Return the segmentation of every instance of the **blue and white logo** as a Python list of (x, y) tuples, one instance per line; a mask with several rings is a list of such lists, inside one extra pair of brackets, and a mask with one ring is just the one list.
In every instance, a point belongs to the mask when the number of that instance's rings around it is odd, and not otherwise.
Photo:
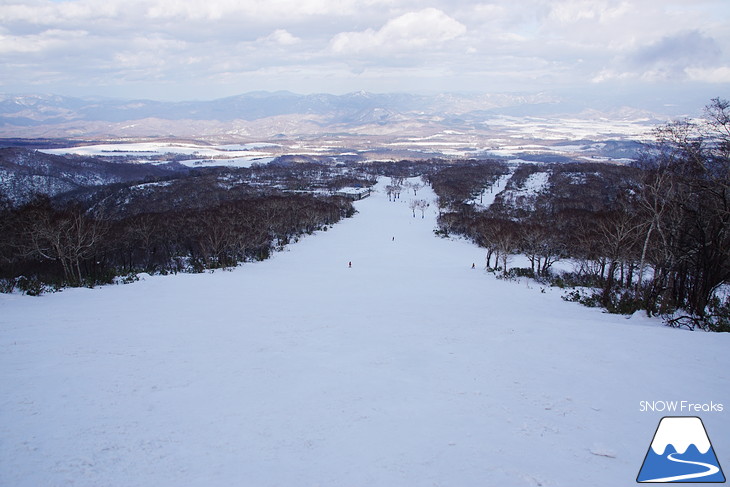
[(639, 473), (637, 477), (637, 483), (668, 483), (673, 482), (722, 483), (726, 480), (706, 431), (704, 425), (699, 417), (663, 417), (660, 422)]

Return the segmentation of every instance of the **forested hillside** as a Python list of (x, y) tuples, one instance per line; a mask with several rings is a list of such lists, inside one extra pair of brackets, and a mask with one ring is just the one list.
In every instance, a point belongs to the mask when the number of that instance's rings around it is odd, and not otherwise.
[(304, 164), (290, 167), (265, 166), (248, 169), (223, 169), (195, 171), (156, 181), (82, 187), (60, 195), (38, 194), (25, 205), (4, 207), (0, 224), (0, 273), (7, 291), (16, 287), (33, 294), (64, 286), (92, 285), (112, 282), (116, 277), (142, 273), (197, 272), (211, 268), (230, 267), (246, 261), (266, 259), (271, 251), (280, 248), (303, 234), (323, 229), (354, 213), (350, 194), (337, 191), (347, 187), (366, 189), (375, 181), (367, 174), (353, 174), (346, 170)]
[(53, 196), (80, 189), (115, 183), (149, 180), (172, 177), (189, 172), (188, 168), (173, 163), (161, 165), (108, 162), (98, 158), (84, 157), (64, 157), (21, 148), (0, 148), (0, 199), (12, 205), (21, 205), (28, 202), (37, 194)]
[[(654, 143), (633, 166), (601, 164), (521, 165), (514, 168), (504, 190), (498, 193), (487, 208), (478, 202), (505, 171), (502, 166), (478, 165), (455, 167), (429, 177), (444, 210), (439, 219), (440, 232), (464, 234), (486, 249), (486, 267), (511, 275), (528, 275), (561, 285), (587, 286), (597, 291), (574, 292), (571, 297), (586, 304), (603, 306), (611, 311), (629, 313), (639, 309), (665, 316), (671, 325), (730, 332), (730, 301), (723, 287), (730, 279), (730, 103), (716, 98), (707, 108), (704, 121), (679, 121), (656, 128)], [(552, 273), (551, 268), (556, 261), (567, 259), (577, 264), (575, 272)], [(530, 269), (507, 269), (513, 254), (527, 255)]]

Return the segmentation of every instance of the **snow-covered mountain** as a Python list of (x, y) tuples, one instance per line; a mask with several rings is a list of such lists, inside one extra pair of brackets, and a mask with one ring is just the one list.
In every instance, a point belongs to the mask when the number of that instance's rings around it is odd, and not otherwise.
[(301, 95), (288, 92), (253, 92), (216, 100), (172, 102), (65, 97), (53, 95), (0, 95), (0, 137), (119, 137), (174, 136), (190, 137), (232, 135), (249, 135), (255, 137), (272, 137), (278, 135), (319, 135), (329, 133), (379, 133), (374, 128), (388, 127), (387, 133), (431, 134), (446, 130), (474, 130), (487, 120), (498, 115), (521, 116), (549, 116), (570, 114), (593, 120), (602, 118), (623, 119), (630, 113), (632, 119), (651, 119), (656, 116), (649, 111), (617, 107), (596, 107), (586, 102), (576, 102), (545, 93), (523, 94), (444, 94), (434, 95), (353, 93), (342, 95), (321, 94)]
[(342, 95), (321, 94), (300, 95), (289, 92), (252, 92), (246, 94), (208, 101), (163, 102), (150, 100), (127, 100), (65, 97), (54, 95), (0, 95), (0, 121), (17, 125), (75, 120), (116, 122), (154, 117), (172, 120), (184, 119), (229, 121), (238, 119), (251, 121), (281, 115), (298, 114), (327, 115), (336, 120), (345, 120), (355, 114), (365, 111), (390, 110), (400, 112), (420, 112), (458, 114), (538, 103), (559, 103), (556, 98), (541, 94), (531, 95), (458, 95), (454, 94), (431, 96), (404, 94), (379, 94), (359, 92)]

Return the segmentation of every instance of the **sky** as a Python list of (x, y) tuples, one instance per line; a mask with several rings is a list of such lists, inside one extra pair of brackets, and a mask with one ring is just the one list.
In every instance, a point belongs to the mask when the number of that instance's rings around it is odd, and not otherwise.
[(730, 98), (730, 3), (726, 0), (497, 0), (485, 2), (458, 0), (159, 0), (0, 0), (0, 93), (50, 93), (73, 96), (105, 96), (170, 100), (205, 100), (258, 90), (338, 94), (357, 91), (431, 93), (444, 92), (548, 92), (593, 95), (610, 92), (666, 93), (668, 98), (692, 94)]

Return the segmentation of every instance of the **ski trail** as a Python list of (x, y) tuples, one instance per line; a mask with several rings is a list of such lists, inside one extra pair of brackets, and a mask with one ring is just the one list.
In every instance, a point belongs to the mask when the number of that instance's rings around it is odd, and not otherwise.
[(514, 173), (514, 168), (508, 174), (500, 176), (489, 188), (483, 189), (481, 195), (476, 199), (472, 200), (472, 203), (485, 210), (489, 208), (493, 204), (496, 199), (497, 195), (501, 193), (506, 187), (507, 183), (512, 177)]
[[(404, 193), (397, 202), (388, 201), (385, 189), (390, 180), (382, 177), (371, 196), (355, 203), (358, 214), (301, 240), (263, 262), (250, 262), (232, 270), (170, 276), (147, 276), (129, 285), (70, 289), (40, 297), (0, 294), (0, 459), (0, 486), (33, 487), (41, 485), (195, 487), (248, 484), (263, 487), (318, 486), (397, 487), (428, 485), (583, 485), (611, 487), (628, 483), (625, 460), (596, 456), (585, 445), (601, 444), (602, 451), (624, 451), (623, 445), (642, 445), (647, 438), (636, 429), (646, 417), (626, 406), (635, 399), (679, 387), (687, 397), (705, 397), (730, 386), (727, 376), (696, 381), (707, 369), (728, 370), (730, 335), (681, 333), (562, 301), (559, 290), (539, 291), (533, 283), (502, 281), (470, 266), (484, 257), (484, 250), (465, 240), (435, 237), (438, 209), (432, 188), (420, 189), (417, 197), (432, 202), (424, 217), (413, 217)], [(666, 350), (681, 349), (687, 365), (670, 376), (666, 373)], [(728, 426), (720, 421), (712, 434), (729, 436)]]
[(673, 482), (683, 480), (689, 480), (709, 476), (719, 472), (719, 468), (713, 465), (705, 463), (678, 459), (673, 457), (676, 453), (674, 453), (667, 456), (668, 459), (674, 462), (695, 465), (704, 467), (709, 469), (704, 472), (661, 478), (642, 481), (642, 483), (652, 482), (650, 483)]

